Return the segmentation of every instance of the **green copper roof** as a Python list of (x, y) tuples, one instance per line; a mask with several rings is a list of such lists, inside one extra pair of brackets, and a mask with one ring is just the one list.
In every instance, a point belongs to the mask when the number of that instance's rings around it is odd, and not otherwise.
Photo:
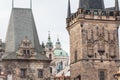
[(57, 56), (68, 56), (68, 53), (61, 49), (62, 50), (54, 50), (54, 55)]

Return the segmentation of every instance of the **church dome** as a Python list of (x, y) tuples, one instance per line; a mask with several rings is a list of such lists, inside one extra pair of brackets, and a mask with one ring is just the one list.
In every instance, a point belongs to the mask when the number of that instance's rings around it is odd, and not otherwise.
[(54, 56), (63, 56), (67, 57), (68, 55), (69, 54), (65, 51), (61, 49), (59, 50), (54, 50)]

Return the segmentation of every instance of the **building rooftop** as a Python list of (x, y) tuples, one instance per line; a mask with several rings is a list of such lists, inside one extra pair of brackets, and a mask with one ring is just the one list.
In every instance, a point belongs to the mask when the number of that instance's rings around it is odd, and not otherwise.
[(21, 40), (23, 40), (26, 35), (29, 39), (30, 41), (31, 39), (32, 44), (35, 49), (36, 52), (40, 52), (41, 51), (41, 47), (39, 41), (37, 32), (33, 16), (32, 9), (26, 8), (13, 8), (12, 11), (10, 19), (7, 33), (6, 38), (6, 43), (5, 41), (6, 45), (5, 52), (15, 52), (18, 48), (18, 47), (21, 42)]

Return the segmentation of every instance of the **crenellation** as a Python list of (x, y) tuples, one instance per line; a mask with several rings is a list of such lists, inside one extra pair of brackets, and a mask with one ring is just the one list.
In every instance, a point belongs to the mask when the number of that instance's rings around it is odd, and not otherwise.
[(107, 21), (117, 21), (115, 20), (119, 21), (120, 19), (119, 15), (120, 17), (120, 12), (119, 11), (107, 10), (93, 9), (87, 9), (89, 10), (82, 9), (78, 9), (78, 11), (74, 13), (68, 18), (66, 19), (67, 25), (68, 27), (68, 25), (72, 25), (73, 24), (81, 19), (88, 20), (95, 20), (102, 21), (100, 20)]

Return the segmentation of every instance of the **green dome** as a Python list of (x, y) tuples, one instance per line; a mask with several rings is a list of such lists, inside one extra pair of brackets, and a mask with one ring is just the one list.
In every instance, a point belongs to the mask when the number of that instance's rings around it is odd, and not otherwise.
[(57, 56), (68, 56), (68, 53), (63, 50), (54, 50), (54, 55)]

